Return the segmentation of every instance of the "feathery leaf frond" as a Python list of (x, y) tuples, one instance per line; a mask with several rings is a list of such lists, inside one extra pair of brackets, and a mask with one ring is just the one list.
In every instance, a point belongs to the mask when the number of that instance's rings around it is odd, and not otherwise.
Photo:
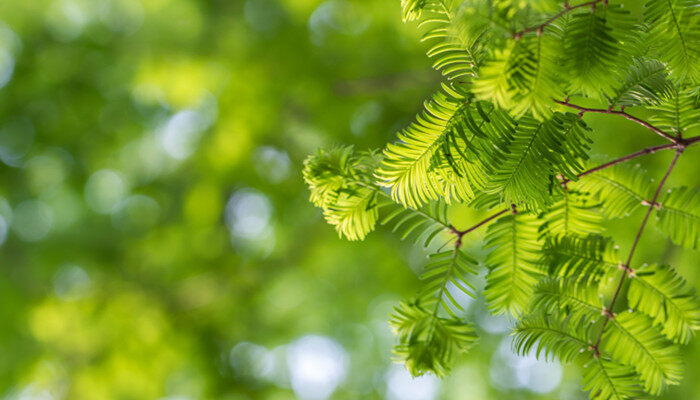
[(543, 208), (549, 201), (550, 178), (559, 174), (575, 179), (576, 173), (581, 171), (583, 166), (580, 160), (587, 157), (588, 142), (587, 129), (573, 114), (562, 114), (556, 113), (548, 120), (540, 122), (531, 117), (524, 117), (519, 120), (513, 139), (503, 151), (505, 155), (501, 161), (491, 163), (494, 171), (486, 191), (492, 193), (501, 193), (504, 203), (524, 203), (533, 208)]
[(548, 207), (547, 211), (540, 216), (544, 221), (540, 229), (541, 233), (552, 236), (563, 235), (579, 235), (584, 236), (589, 234), (598, 233), (602, 230), (602, 216), (599, 210), (599, 203), (591, 198), (588, 194), (578, 192), (574, 190), (563, 190), (558, 200)]
[(642, 206), (642, 202), (652, 197), (653, 189), (644, 171), (637, 167), (631, 167), (624, 165), (616, 165), (583, 178), (574, 184), (568, 184), (579, 190), (594, 194), (602, 204), (602, 209), (605, 215), (610, 218), (619, 218), (627, 216)]
[(623, 364), (633, 366), (640, 376), (645, 391), (656, 395), (660, 394), (666, 385), (678, 384), (682, 375), (682, 362), (678, 346), (673, 344), (657, 329), (652, 327), (653, 323), (649, 317), (639, 312), (623, 312), (612, 318), (603, 336), (602, 347)]
[(451, 316), (457, 318), (455, 311), (465, 311), (449, 290), (451, 286), (468, 296), (475, 297), (475, 289), (469, 281), (469, 275), (475, 275), (477, 262), (463, 252), (456, 246), (455, 249), (439, 252), (430, 256), (429, 263), (425, 266), (421, 276), (424, 286), (419, 294), (420, 304), (425, 307), (434, 307), (434, 315), (440, 306)]
[(565, 24), (563, 32), (565, 69), (568, 74), (567, 79), (570, 83), (570, 91), (574, 93), (581, 92), (592, 97), (598, 97), (612, 89), (619, 78), (619, 71), (616, 67), (623, 52), (620, 41), (619, 32), (612, 27), (626, 17), (626, 12), (612, 6), (603, 7), (597, 7), (593, 10), (582, 8), (582, 11), (574, 13)]
[(570, 236), (557, 236), (547, 238), (543, 249), (543, 255), (540, 263), (548, 270), (550, 275), (563, 277), (581, 281), (598, 282), (610, 269), (617, 269), (620, 263), (620, 258), (616, 247), (611, 239), (597, 235), (591, 235), (584, 237)]
[(519, 355), (528, 355), (534, 348), (536, 356), (543, 355), (545, 359), (553, 359), (557, 358), (563, 362), (572, 362), (581, 355), (582, 351), (588, 347), (591, 340), (589, 330), (590, 324), (572, 319), (559, 317), (540, 311), (535, 313), (525, 316), (518, 321), (513, 331), (514, 338), (513, 343), (513, 348)]
[(486, 277), (487, 282), (484, 294), (489, 308), (496, 314), (510, 313), (515, 316), (524, 310), (532, 294), (537, 281), (541, 276), (541, 272), (537, 265), (541, 245), (537, 232), (537, 221), (534, 216), (521, 213), (501, 217), (494, 223), (489, 226), (485, 239), (485, 248), (492, 248), (485, 261), (489, 271)]
[(670, 86), (662, 95), (659, 103), (651, 106), (650, 109), (657, 111), (650, 119), (657, 127), (682, 136), (688, 131), (695, 128), (700, 127), (700, 99), (697, 94), (689, 90), (680, 90), (674, 86)]
[(418, 116), (416, 121), (399, 134), (397, 143), (388, 143), (384, 151), (385, 158), (377, 172), (377, 176), (381, 185), (391, 188), (392, 198), (404, 205), (415, 208), (430, 200), (435, 200), (444, 194), (444, 186), (440, 175), (431, 170), (431, 161), (446, 130), (459, 107), (463, 99), (454, 98), (444, 92), (439, 92), (426, 102), (424, 112)]
[(657, 225), (662, 232), (669, 236), (674, 243), (690, 248), (697, 249), (700, 243), (700, 190), (685, 187), (670, 189), (662, 195), (659, 201), (660, 204), (657, 216)]
[(649, 0), (645, 6), (645, 19), (647, 24), (652, 27), (649, 37), (653, 40), (651, 44), (661, 61), (668, 63), (671, 71), (671, 76), (680, 81), (685, 81), (696, 83), (700, 81), (700, 16), (697, 9), (697, 0)]
[(649, 105), (657, 104), (661, 101), (661, 97), (668, 88), (669, 84), (667, 79), (666, 66), (658, 60), (643, 60), (637, 59), (631, 64), (626, 78), (622, 85), (614, 90), (614, 94), (608, 101), (611, 106), (626, 106)]
[(320, 207), (327, 222), (335, 227), (340, 236), (344, 236), (350, 240), (361, 240), (374, 229), (378, 214), (376, 203), (377, 192), (370, 185), (371, 174), (380, 159), (375, 153), (368, 153), (362, 156), (355, 156), (352, 147), (336, 147), (329, 150), (320, 150), (316, 155), (310, 156), (305, 160), (303, 176), (311, 191), (310, 199), (316, 206)]
[(428, 247), (439, 234), (449, 230), (450, 225), (447, 221), (447, 206), (441, 202), (431, 202), (430, 204), (419, 209), (408, 208), (404, 208), (390, 200), (388, 198), (386, 202), (380, 202), (379, 207), (383, 209), (389, 208), (391, 210), (379, 220), (381, 225), (388, 225), (392, 226), (392, 232), (396, 233), (402, 240), (411, 238), (415, 245), (422, 242), (424, 247)]
[(583, 376), (582, 383), (583, 389), (589, 391), (591, 400), (619, 400), (638, 399), (643, 395), (636, 372), (631, 366), (619, 363), (606, 356), (602, 355), (595, 359), (591, 354), (583, 365)]
[(399, 361), (404, 362), (411, 375), (418, 376), (429, 372), (443, 378), (449, 372), (451, 364), (456, 354), (467, 351), (476, 341), (477, 337), (472, 326), (459, 319), (437, 317), (422, 307), (414, 303), (403, 302), (394, 309), (390, 322), (398, 338), (398, 343), (394, 348), (394, 353)]
[(694, 290), (686, 282), (673, 268), (665, 265), (642, 266), (635, 271), (636, 277), (631, 280), (627, 296), (630, 306), (641, 311), (653, 318), (655, 323), (667, 337), (678, 343), (688, 343), (693, 336), (695, 330), (700, 329), (700, 301)]
[(561, 97), (562, 91), (558, 83), (554, 78), (556, 74), (556, 66), (554, 62), (557, 55), (552, 50), (556, 48), (554, 40), (550, 35), (542, 35), (535, 37), (528, 36), (495, 53), (495, 56), (485, 63), (474, 83), (474, 92), (479, 99), (491, 101), (500, 107), (509, 110), (515, 115), (521, 116), (529, 112), (539, 119), (546, 119), (552, 114), (551, 108), (554, 104), (552, 99)]
[(547, 277), (540, 281), (536, 289), (529, 308), (543, 311), (549, 314), (562, 314), (567, 316), (573, 321), (585, 320), (586, 321), (592, 321), (600, 317), (601, 312), (604, 307), (601, 303), (597, 285), (589, 285), (569, 279)]

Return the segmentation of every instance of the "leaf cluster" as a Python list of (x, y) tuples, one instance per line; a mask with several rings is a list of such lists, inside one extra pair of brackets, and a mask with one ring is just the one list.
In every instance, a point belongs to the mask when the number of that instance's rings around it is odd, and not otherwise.
[[(399, 340), (394, 352), (414, 375), (430, 372), (444, 377), (456, 354), (470, 349), (477, 336), (459, 296), (483, 297), (491, 313), (515, 317), (514, 350), (578, 364), (582, 371), (584, 388), (593, 398), (624, 399), (659, 393), (682, 380), (680, 346), (689, 342), (700, 325), (700, 304), (693, 288), (669, 265), (632, 263), (636, 242), (625, 259), (611, 237), (604, 236), (604, 222), (634, 216), (638, 210), (647, 210), (638, 238), (649, 220), (675, 244), (697, 250), (700, 237), (700, 194), (696, 188), (678, 187), (662, 190), (668, 173), (657, 187), (641, 168), (621, 164), (637, 154), (596, 167), (589, 154), (594, 135), (581, 118), (586, 111), (622, 115), (671, 140), (679, 155), (688, 143), (685, 138), (700, 126), (698, 50), (700, 21), (694, 2), (649, 0), (640, 12), (630, 12), (624, 1), (560, 1), (462, 0), (401, 0), (404, 22), (416, 21), (429, 48), (427, 53), (445, 81), (416, 117), (382, 152), (355, 153), (351, 147), (335, 147), (307, 158), (303, 175), (311, 190), (311, 201), (322, 209), (325, 219), (350, 240), (363, 239), (380, 220), (404, 238), (423, 243), (432, 253), (422, 273), (423, 289), (395, 309), (391, 322)], [(448, 220), (446, 210), (452, 204), (468, 204), (490, 216), (467, 229), (458, 231)], [(483, 247), (487, 255), (479, 260), (466, 254), (463, 244), (466, 234), (486, 224)], [(644, 107), (651, 115), (648, 123), (627, 113), (624, 107)], [(575, 97), (604, 105), (599, 109), (570, 105)], [(484, 270), (487, 286), (479, 292), (473, 278)], [(611, 279), (620, 282), (612, 296), (604, 287)], [(438, 249), (431, 245), (438, 236), (448, 242)]]

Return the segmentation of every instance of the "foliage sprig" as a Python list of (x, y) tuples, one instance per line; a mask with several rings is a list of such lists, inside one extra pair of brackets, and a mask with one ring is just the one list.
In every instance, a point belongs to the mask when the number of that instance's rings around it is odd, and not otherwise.
[[(490, 312), (514, 317), (514, 351), (577, 363), (582, 369), (583, 387), (596, 399), (626, 399), (659, 394), (682, 379), (680, 345), (688, 343), (700, 326), (700, 304), (694, 290), (671, 266), (634, 263), (637, 247), (655, 212), (657, 228), (678, 245), (697, 249), (700, 238), (700, 194), (696, 188), (666, 188), (668, 179), (686, 149), (700, 142), (700, 136), (690, 136), (700, 125), (700, 54), (700, 17), (691, 1), (648, 0), (640, 13), (627, 11), (626, 0), (569, 1), (453, 0), (401, 0), (404, 21), (417, 21), (435, 68), (446, 78), (441, 88), (425, 105), (424, 111), (381, 152), (356, 153), (351, 147), (336, 147), (307, 158), (303, 174), (311, 190), (311, 199), (340, 234), (351, 240), (363, 239), (379, 221), (392, 225), (402, 238), (412, 238), (433, 252), (421, 276), (425, 286), (414, 298), (400, 303), (390, 321), (399, 338), (395, 353), (414, 375), (430, 372), (442, 376), (448, 373), (454, 356), (476, 344), (476, 335), (456, 294), (484, 297)], [(589, 112), (627, 119), (666, 141), (597, 165), (591, 162), (589, 152), (595, 135), (583, 119)], [(624, 261), (612, 239), (603, 235), (605, 220), (628, 217), (638, 208), (646, 211)], [(642, 169), (625, 165), (629, 160), (671, 149), (676, 153), (665, 174), (655, 186)], [(485, 217), (466, 229), (458, 229), (447, 219), (447, 207), (462, 202), (482, 211)], [(469, 233), (486, 226), (484, 247), (489, 254), (481, 261), (466, 254), (464, 243)], [(473, 276), (486, 269), (486, 287), (477, 291)], [(617, 276), (617, 285), (609, 297), (603, 283)], [(453, 244), (451, 250), (435, 249), (436, 237)], [(652, 117), (645, 118), (633, 114), (630, 107), (644, 108)]]

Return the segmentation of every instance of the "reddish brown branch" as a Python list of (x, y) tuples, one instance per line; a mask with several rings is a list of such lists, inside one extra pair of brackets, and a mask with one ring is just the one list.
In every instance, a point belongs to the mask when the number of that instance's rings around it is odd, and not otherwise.
[(500, 211), (490, 216), (471, 227), (465, 230), (458, 230), (452, 226), (452, 233), (458, 236), (458, 241), (461, 241), (462, 236), (475, 230), (494, 219), (512, 209), (510, 207)]
[(604, 310), (608, 310), (607, 318), (604, 320), (596, 341), (592, 347), (595, 356), (599, 355), (599, 347), (605, 328), (611, 318), (612, 320), (615, 316), (612, 312), (626, 277), (634, 275), (634, 271), (630, 266), (634, 254), (650, 216), (654, 208), (663, 187), (667, 179), (675, 166), (677, 161), (683, 150), (679, 148), (676, 153), (664, 176), (661, 180), (656, 190), (652, 199), (649, 203), (648, 209), (635, 238), (627, 259), (626, 263), (622, 266), (624, 270), (611, 300), (610, 305)]
[(514, 39), (518, 40), (525, 34), (531, 32), (537, 31), (539, 36), (543, 32), (544, 28), (565, 14), (575, 9), (584, 7), (588, 6), (595, 7), (596, 4), (603, 1), (607, 4), (607, 0), (595, 0), (573, 6), (570, 5), (568, 1), (564, 4), (564, 9), (558, 13), (551, 17), (541, 24), (528, 27), (520, 31), (513, 33), (512, 36)]
[(567, 101), (554, 100), (555, 103), (578, 110), (581, 117), (585, 112), (594, 113), (620, 115), (631, 121), (632, 121), (647, 128), (661, 136), (675, 143), (679, 143), (681, 139), (663, 132), (663, 131), (647, 122), (629, 114), (624, 111), (624, 107), (619, 110), (615, 110), (611, 108), (607, 109), (600, 109), (583, 107), (578, 105), (572, 104)]
[[(696, 136), (688, 139), (682, 139), (677, 143), (670, 143), (670, 144), (654, 146), (643, 149), (625, 156), (600, 165), (585, 171), (577, 175), (578, 178), (583, 177), (596, 172), (607, 168), (627, 161), (641, 156), (654, 153), (658, 151), (674, 148), (682, 150), (700, 141), (700, 136)], [(561, 177), (561, 183), (565, 185), (572, 180), (570, 179)]]

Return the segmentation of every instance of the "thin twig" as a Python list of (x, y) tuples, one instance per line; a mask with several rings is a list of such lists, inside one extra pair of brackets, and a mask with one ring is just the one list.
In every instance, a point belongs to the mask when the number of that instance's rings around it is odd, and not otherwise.
[(625, 268), (610, 303), (609, 307), (603, 310), (606, 316), (595, 343), (592, 347), (596, 358), (600, 355), (599, 348), (604, 330), (610, 319), (615, 318), (613, 311), (615, 304), (625, 280), (629, 276), (634, 276), (634, 271), (630, 266), (633, 257), (638, 244), (652, 212), (657, 204), (657, 200), (666, 181), (675, 166), (678, 159), (682, 153), (683, 149), (677, 149), (676, 153), (664, 176), (661, 180), (652, 199), (649, 203), (647, 212), (644, 218), (635, 238), (626, 262), (622, 267)]
[(452, 232), (456, 234), (461, 240), (461, 236), (462, 236), (473, 231), (501, 215), (510, 210), (511, 210), (511, 207), (500, 211), (490, 216), (471, 227), (467, 229), (463, 230), (458, 230), (452, 227)]
[(661, 136), (675, 143), (679, 143), (682, 140), (674, 136), (670, 135), (658, 128), (645, 121), (631, 115), (625, 112), (623, 107), (619, 110), (615, 110), (611, 108), (605, 109), (600, 109), (583, 107), (578, 105), (572, 104), (567, 101), (561, 101), (555, 99), (554, 102), (567, 107), (573, 108), (579, 111), (580, 116), (587, 112), (592, 113), (609, 114), (620, 115), (631, 121), (632, 121), (647, 128)]
[[(600, 165), (585, 171), (575, 176), (580, 178), (607, 168), (627, 161), (641, 156), (654, 153), (658, 151), (674, 148), (679, 149), (684, 149), (700, 141), (700, 136), (696, 136), (688, 139), (682, 140), (682, 143), (676, 144), (674, 143), (649, 147)], [(572, 181), (568, 178), (562, 178), (561, 180), (562, 186)]]
[[(520, 31), (516, 32), (512, 35), (514, 39), (518, 40), (525, 34), (531, 32), (537, 31), (538, 35), (542, 33), (545, 27), (553, 22), (565, 14), (575, 9), (588, 6), (595, 7), (595, 5), (604, 0), (595, 0), (573, 6), (570, 5), (568, 1), (564, 4), (564, 10), (556, 14), (541, 24), (528, 27)], [(607, 0), (604, 1), (607, 3)]]

